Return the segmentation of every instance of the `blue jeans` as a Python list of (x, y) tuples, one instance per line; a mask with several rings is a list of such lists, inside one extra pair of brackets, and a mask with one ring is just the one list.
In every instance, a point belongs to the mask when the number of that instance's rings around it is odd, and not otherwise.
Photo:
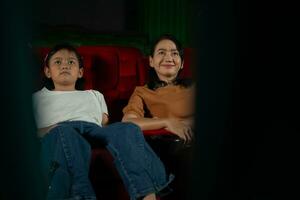
[[(110, 152), (114, 158), (114, 162), (117, 169), (132, 200), (139, 198), (151, 193), (157, 193), (167, 186), (172, 181), (173, 177), (172, 175), (167, 175), (163, 164), (146, 142), (139, 127), (131, 123), (115, 123), (105, 127), (101, 127), (92, 123), (80, 121), (74, 121), (70, 122), (65, 122), (61, 123), (49, 132), (48, 136), (54, 132), (68, 132), (67, 134), (76, 132), (83, 136), (98, 140), (105, 144), (106, 147)], [(88, 168), (84, 167), (85, 168), (77, 167), (83, 164), (71, 156), (70, 162), (72, 162), (73, 172), (77, 178), (82, 179), (76, 187), (71, 187), (71, 193), (81, 196), (94, 196), (92, 189), (88, 189), (90, 185), (88, 179)], [(85, 160), (82, 160), (86, 166), (89, 164), (90, 155), (88, 156), (90, 149), (86, 147), (86, 141), (82, 142), (82, 152), (77, 152), (73, 155), (82, 155)], [(71, 185), (75, 184), (75, 176), (72, 180)], [(80, 195), (77, 191), (82, 187), (79, 191), (83, 191)], [(65, 182), (68, 182), (67, 177)]]
[(89, 166), (91, 154), (91, 149), (89, 143), (74, 129), (70, 126), (60, 126), (60, 125), (50, 130), (48, 134), (41, 139), (41, 158), (44, 177), (47, 177), (48, 187), (47, 200), (63, 200), (61, 199), (80, 200), (86, 199), (95, 200), (96, 197), (89, 179)]

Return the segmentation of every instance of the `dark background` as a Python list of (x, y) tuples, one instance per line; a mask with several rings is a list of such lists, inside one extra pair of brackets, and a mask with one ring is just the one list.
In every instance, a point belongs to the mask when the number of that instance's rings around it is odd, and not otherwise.
[[(40, 24), (46, 26), (61, 26), (72, 25), (91, 29), (101, 31), (121, 31), (125, 30), (127, 18), (126, 13), (130, 12), (125, 0), (118, 0), (100, 1), (95, 0), (81, 1), (77, 0), (71, 1), (66, 1), (52, 0), (48, 5), (44, 4), (45, 8), (40, 10), (41, 11), (37, 19)], [(130, 3), (130, 7), (134, 6), (135, 1), (127, 1)]]
[(66, 1), (53, 0), (49, 6), (42, 2), (34, 6), (40, 8), (35, 10), (34, 21), (37, 29), (34, 33), (34, 38), (33, 45), (43, 46), (52, 45), (61, 39), (65, 39), (76, 44), (106, 44), (110, 42), (113, 44), (127, 41), (127, 46), (130, 45), (129, 40), (134, 40), (138, 43), (137, 47), (143, 51), (141, 44), (149, 45), (148, 43), (164, 33), (172, 33), (187, 47), (196, 46), (192, 39), (193, 31), (195, 27), (192, 24), (193, 19), (196, 15), (196, 11), (194, 8), (194, 0), (166, 0), (162, 1), (158, 0), (112, 0), (108, 1), (104, 0), (94, 0), (84, 1), (80, 0)]
[[(295, 155), (297, 145), (292, 136), (299, 134), (299, 80), (297, 70), (299, 66), (298, 55), (298, 27), (299, 23), (297, 7), (289, 2), (273, 3), (254, 1), (235, 1), (205, 0), (174, 4), (174, 1), (131, 1), (127, 0), (95, 1), (56, 1), (47, 2), (10, 0), (12, 1), (1, 1), (1, 64), (1, 138), (0, 199), (43, 199), (43, 182), (40, 178), (37, 158), (38, 142), (35, 137), (35, 128), (31, 108), (31, 93), (35, 75), (29, 68), (34, 65), (29, 48), (37, 38), (47, 38), (49, 30), (58, 30), (62, 28), (73, 31), (78, 29), (105, 34), (113, 34), (142, 37), (147, 41), (166, 31), (175, 31), (175, 35), (187, 46), (198, 47), (197, 77), (198, 90), (197, 99), (197, 153), (191, 193), (191, 199), (272, 199), (280, 196), (285, 200), (297, 188), (291, 183), (295, 176), (295, 163), (299, 156)], [(174, 25), (170, 25), (174, 18)]]

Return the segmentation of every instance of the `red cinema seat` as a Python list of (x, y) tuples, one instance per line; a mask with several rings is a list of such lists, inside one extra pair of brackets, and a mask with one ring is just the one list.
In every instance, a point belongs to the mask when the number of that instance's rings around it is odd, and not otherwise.
[[(147, 81), (148, 71), (148, 57), (143, 55), (139, 49), (131, 47), (107, 46), (97, 45), (99, 46), (82, 46), (78, 47), (78, 52), (83, 56), (84, 70), (84, 85), (85, 89), (94, 89), (99, 91), (104, 95), (108, 108), (110, 116), (110, 123), (122, 120), (122, 110), (127, 103), (136, 86), (144, 85)], [(90, 177), (96, 193), (99, 199), (120, 200), (130, 200), (121, 179), (113, 163), (113, 158), (101, 143), (91, 141), (92, 147), (92, 157), (90, 169)], [(158, 130), (144, 131), (147, 140), (151, 139), (150, 144), (153, 138), (160, 139), (164, 142), (168, 141), (179, 142), (181, 141), (173, 134), (165, 130), (162, 129)], [(191, 62), (190, 53), (193, 50), (187, 49), (185, 56), (184, 68), (181, 74), (182, 77), (191, 77), (191, 72), (189, 66)], [(36, 51), (41, 62), (50, 49), (47, 47), (38, 47)], [(157, 143), (157, 147), (165, 144)]]

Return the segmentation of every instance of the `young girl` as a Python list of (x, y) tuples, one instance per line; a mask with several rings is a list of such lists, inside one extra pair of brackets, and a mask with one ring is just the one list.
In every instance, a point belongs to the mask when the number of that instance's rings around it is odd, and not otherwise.
[(126, 187), (131, 199), (156, 199), (155, 194), (165, 188), (171, 180), (172, 176), (167, 176), (165, 169), (162, 163), (145, 141), (141, 131), (139, 127), (131, 123), (116, 123), (103, 127), (108, 121), (108, 114), (106, 104), (102, 94), (94, 90), (80, 90), (80, 81), (83, 75), (83, 63), (81, 58), (75, 48), (69, 45), (57, 45), (50, 51), (45, 60), (44, 72), (49, 81), (44, 88), (33, 95), (35, 115), (39, 135), (42, 139), (42, 156), (44, 173), (48, 174), (49, 180), (49, 186), (47, 199), (96, 199), (94, 192), (88, 177), (89, 164), (91, 151), (90, 146), (84, 138), (87, 137), (99, 140), (103, 142), (114, 158), (116, 167)]

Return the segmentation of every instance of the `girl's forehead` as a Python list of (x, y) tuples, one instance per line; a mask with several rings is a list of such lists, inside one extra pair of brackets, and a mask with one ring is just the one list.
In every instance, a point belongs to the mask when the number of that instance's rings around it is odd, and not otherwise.
[(62, 49), (58, 51), (54, 54), (53, 55), (51, 58), (51, 59), (58, 58), (73, 58), (77, 59), (77, 57), (75, 53), (75, 52), (65, 49)]

